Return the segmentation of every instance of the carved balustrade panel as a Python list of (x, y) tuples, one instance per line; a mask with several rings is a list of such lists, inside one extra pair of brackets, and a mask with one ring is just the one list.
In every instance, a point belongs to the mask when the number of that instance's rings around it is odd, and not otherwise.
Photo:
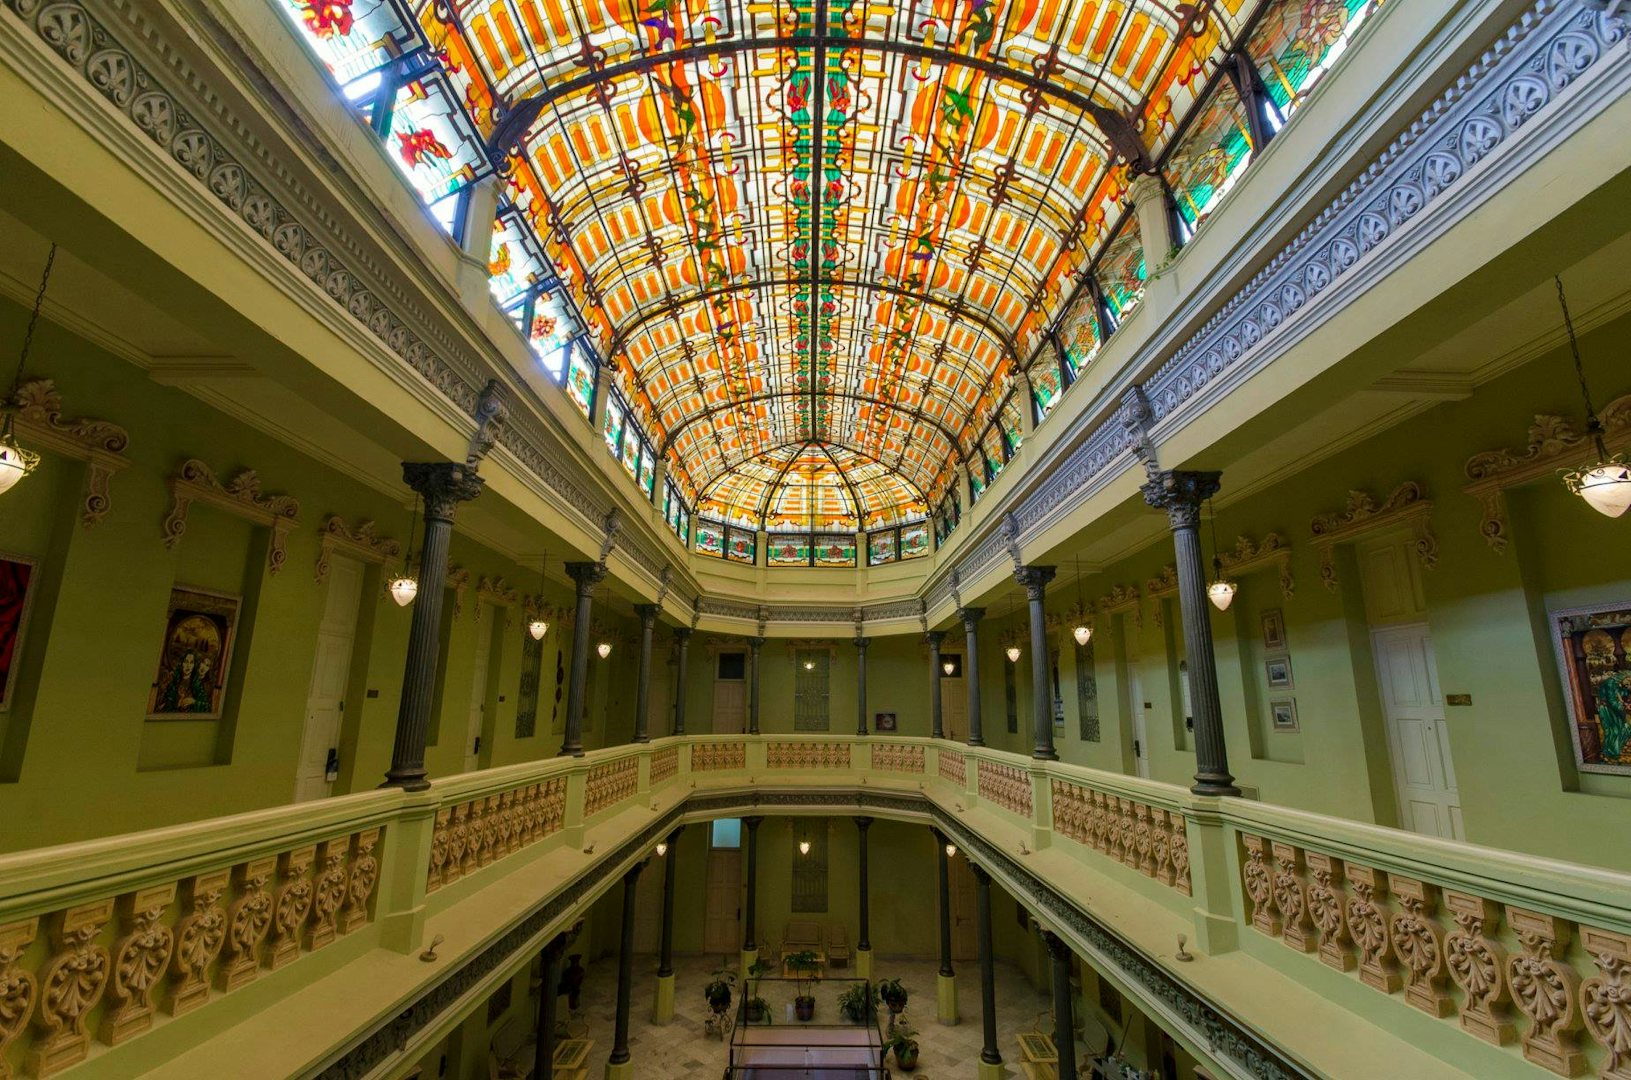
[(676, 775), (678, 771), (678, 747), (668, 747), (657, 751), (651, 756), (650, 781), (652, 785), (656, 785)]
[(1029, 820), (1033, 812), (1032, 783), (1029, 773), (1018, 767), (981, 759), (977, 764), (977, 789), (981, 798)]
[(881, 771), (920, 774), (925, 772), (925, 751), (921, 745), (897, 743), (874, 743), (871, 748), (871, 762), (874, 769)]
[(1241, 876), (1253, 928), (1300, 951), (1315, 950), (1321, 962), (1434, 1017), (1455, 1022), (1462, 1032), (1496, 1046), (1507, 1046), (1528, 1061), (1563, 1077), (1594, 1075), (1605, 1080), (1631, 1080), (1631, 935), (1512, 905), (1451, 885), (1370, 867), (1286, 842), (1241, 832)]
[(263, 970), (284, 967), (332, 939), (319, 931), (346, 899), (319, 912), (316, 903), (330, 867), (351, 887), (351, 930), (371, 920), (370, 907), (378, 872), (358, 868), (382, 834), (375, 828), (202, 871), (183, 878), (82, 902), (45, 914), (0, 924), (0, 1080), (18, 1076), (36, 1080), (61, 1074), (91, 1057), (96, 1046), (121, 1046), (151, 1031), (160, 1015), (184, 1016), (254, 981)]
[(941, 778), (961, 786), (966, 785), (966, 762), (965, 755), (960, 751), (945, 749), (941, 749), (938, 755), (938, 771)]
[(1054, 833), (1132, 866), (1144, 875), (1187, 895), (1192, 894), (1185, 818), (1180, 813), (1100, 792), (1077, 782), (1055, 778), (1050, 785)]
[(746, 746), (744, 742), (734, 741), (702, 744), (693, 746), (691, 750), (691, 767), (693, 772), (740, 770), (746, 768)]
[(637, 790), (638, 762), (636, 758), (630, 757), (618, 761), (596, 766), (590, 770), (586, 786), (584, 813), (586, 817), (613, 806), (634, 795)]
[[(565, 814), (566, 778), (556, 777), (523, 785), (498, 794), (472, 799), (438, 809), (433, 830), (426, 882), (427, 892), (432, 892), (476, 870), (523, 849), (561, 830)], [(346, 884), (341, 882), (342, 898)]]
[(852, 764), (851, 745), (847, 743), (773, 742), (767, 743), (767, 767), (773, 769), (812, 770), (848, 770)]

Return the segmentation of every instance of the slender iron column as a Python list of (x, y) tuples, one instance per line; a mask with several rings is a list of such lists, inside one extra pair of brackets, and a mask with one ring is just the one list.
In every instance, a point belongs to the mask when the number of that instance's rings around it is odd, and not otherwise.
[(854, 641), (857, 652), (857, 691), (858, 719), (857, 736), (864, 737), (868, 735), (868, 723), (866, 693), (866, 659), (869, 640), (857, 634)]
[(952, 959), (952, 928), (949, 902), (950, 894), (950, 858), (947, 853), (948, 838), (938, 830), (932, 830), (936, 842), (939, 895), (940, 976), (950, 977), (955, 975)]
[(970, 862), (977, 886), (977, 934), (981, 981), (983, 1045), (979, 1060), (989, 1065), (1000, 1065), (1002, 1060), (997, 1040), (995, 984), (990, 885), (991, 881), (989, 873)]
[(477, 497), (484, 483), (473, 467), (458, 463), (403, 463), (404, 481), (423, 498), (425, 530), (420, 557), (418, 589), (412, 619), (391, 763), (382, 786), (397, 786), (413, 792), (429, 788), (424, 760), (440, 649), (440, 629), (451, 531), (456, 504)]
[(945, 631), (928, 631), (925, 636), (929, 646), (930, 662), (930, 682), (931, 736), (937, 739), (944, 737), (943, 724), (941, 686), (942, 670), (941, 643), (945, 635)]
[(984, 614), (984, 608), (959, 608), (958, 614), (965, 628), (966, 648), (964, 659), (964, 675), (967, 688), (967, 718), (969, 726), (967, 744), (971, 746), (984, 746), (980, 699), (977, 627)]
[(672, 958), (673, 946), (673, 921), (676, 886), (678, 872), (677, 861), (677, 843), (684, 825), (675, 828), (669, 835), (667, 842), (668, 847), (663, 886), (661, 942), (660, 947), (658, 977), (665, 977), (674, 975)]
[(1026, 589), (1029, 604), (1034, 736), (1033, 758), (1045, 760), (1058, 760), (1053, 740), (1052, 701), (1049, 673), (1049, 652), (1044, 604), (1046, 586), (1055, 576), (1056, 568), (1052, 566), (1026, 566), (1015, 571), (1015, 580)]
[(533, 1076), (536, 1080), (552, 1080), (555, 1045), (555, 1020), (560, 974), (560, 962), (566, 946), (566, 936), (561, 933), (544, 946), (540, 954), (541, 981), (540, 1000), (535, 1038), (535, 1066)]
[(677, 658), (677, 669), (675, 683), (674, 721), (673, 735), (685, 735), (685, 713), (688, 658), (688, 645), (692, 630), (688, 627), (677, 627), (673, 633), (678, 643)]
[(1188, 664), (1194, 721), (1197, 769), (1191, 790), (1198, 795), (1240, 795), (1228, 767), (1204, 570), (1198, 527), (1202, 503), (1219, 489), (1221, 473), (1214, 471), (1172, 471), (1157, 472), (1141, 489), (1150, 506), (1167, 511), (1174, 539), (1179, 598)]
[(755, 637), (750, 640), (750, 673), (751, 681), (749, 705), (749, 721), (748, 734), (756, 735), (760, 734), (760, 651), (766, 639), (762, 637)]
[(641, 648), (637, 681), (636, 710), (632, 742), (645, 743), (650, 741), (648, 718), (652, 647), (655, 621), (660, 608), (654, 604), (636, 605), (636, 611), (641, 621)]
[(628, 1045), (629, 1019), (633, 973), (633, 941), (636, 906), (636, 894), (638, 879), (647, 862), (641, 860), (626, 871), (623, 880), (623, 902), (614, 1035), (613, 1045), (608, 1061), (610, 1065), (624, 1064), (630, 1060)]
[(1057, 1053), (1057, 1080), (1077, 1080), (1075, 1053), (1073, 1007), (1070, 978), (1071, 952), (1069, 945), (1050, 931), (1044, 931), (1043, 937), (1051, 957), (1053, 1004), (1055, 1023), (1053, 1036)]
[(859, 911), (859, 932), (857, 944), (857, 951), (870, 951), (869, 928), (869, 877), (868, 830), (874, 819), (866, 816), (859, 816), (854, 819), (858, 829)]
[(606, 575), (606, 567), (594, 562), (572, 562), (566, 564), (566, 570), (576, 583), (576, 605), (565, 731), (559, 756), (584, 756), (581, 738), (586, 691), (588, 656), (590, 646), (593, 591)]
[(756, 870), (757, 866), (757, 831), (763, 820), (759, 815), (741, 819), (748, 830), (746, 910), (744, 924), (744, 952), (752, 952), (756, 950), (756, 912), (757, 890)]

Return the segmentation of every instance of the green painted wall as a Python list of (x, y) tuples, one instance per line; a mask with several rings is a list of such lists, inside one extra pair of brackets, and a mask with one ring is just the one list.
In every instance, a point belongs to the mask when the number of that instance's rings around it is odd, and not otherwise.
[[(40, 563), (11, 707), (0, 715), (0, 820), (29, 821), (29, 829), (0, 829), (2, 851), (178, 823), (283, 803), (291, 798), (325, 588), (314, 580), (320, 527), (329, 514), (378, 522), (384, 534), (407, 539), (407, 490), (396, 502), (181, 392), (149, 381), (139, 370), (48, 323), (41, 324), (30, 373), (55, 378), (71, 414), (109, 419), (130, 429), (129, 466), (112, 479), (112, 511), (92, 529), (78, 524), (84, 466), (49, 453), (36, 473), (7, 494), (0, 516), (0, 551)], [(221, 720), (145, 720), (172, 584), (194, 585), (243, 597), (233, 681)], [(340, 749), (342, 767), (336, 793), (377, 785), (389, 763), (411, 613), (384, 596), (379, 569), (371, 567), (365, 585)], [(454, 532), (450, 562), (471, 572), (461, 611), (447, 626), (448, 666), (426, 763), (432, 776), (462, 771), (479, 619), (495, 619), (495, 608), (477, 603), (476, 582), (483, 576), (536, 586), (537, 567), (524, 568)], [(167, 550), (159, 528), (171, 509), (167, 480), (188, 457), (200, 457), (225, 481), (242, 468), (257, 469), (266, 492), (293, 494), (300, 502), (300, 525), (288, 538), (286, 563), (276, 576), (265, 573), (268, 531), (215, 508), (194, 504), (182, 542)], [(555, 705), (555, 656), (564, 641), (556, 628), (547, 636), (538, 733), (528, 740), (514, 737), (524, 628), (521, 613), (498, 610), (481, 764), (501, 764), (554, 754), (564, 722), (565, 692)], [(631, 729), (636, 637), (630, 620), (596, 613), (623, 636), (608, 661), (593, 660), (585, 743), (625, 742)], [(20, 336), (26, 311), (0, 303), (0, 338)], [(570, 600), (565, 588), (553, 581), (548, 598), (558, 606)]]

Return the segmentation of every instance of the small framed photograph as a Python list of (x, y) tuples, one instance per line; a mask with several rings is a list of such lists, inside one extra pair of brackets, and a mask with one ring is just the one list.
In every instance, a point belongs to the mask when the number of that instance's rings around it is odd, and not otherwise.
[(893, 733), (897, 731), (897, 715), (893, 712), (880, 712), (875, 714), (874, 730), (879, 733)]
[(1275, 608), (1263, 611), (1261, 616), (1262, 636), (1264, 650), (1272, 652), (1286, 649), (1286, 635), (1282, 609)]
[(1265, 669), (1268, 688), (1275, 690), (1293, 690), (1293, 680), (1291, 662), (1288, 656), (1268, 657), (1265, 661)]
[(1270, 705), (1272, 729), (1277, 732), (1298, 732), (1299, 728), (1295, 700), (1290, 698), (1271, 700)]

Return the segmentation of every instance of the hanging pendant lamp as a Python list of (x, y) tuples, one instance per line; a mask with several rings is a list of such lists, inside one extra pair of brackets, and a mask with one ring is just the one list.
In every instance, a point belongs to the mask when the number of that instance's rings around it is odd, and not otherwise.
[(1565, 473), (1563, 479), (1568, 489), (1586, 501), (1588, 505), (1610, 518), (1618, 518), (1631, 508), (1631, 466), (1626, 463), (1622, 455), (1609, 456), (1604, 439), (1604, 428), (1594, 409), (1561, 277), (1554, 277), (1559, 303), (1568, 337), (1574, 367), (1587, 414), (1587, 433), (1596, 449), (1597, 463)]
[(24, 337), (16, 370), (7, 395), (0, 403), (0, 459), (0, 494), (8, 491), (36, 468), (41, 459), (38, 453), (24, 448), (18, 443), (14, 429), (14, 414), (16, 397), (21, 384), (22, 375), (30, 353), (33, 337), (54, 263), (57, 247), (54, 241), (51, 245)]

